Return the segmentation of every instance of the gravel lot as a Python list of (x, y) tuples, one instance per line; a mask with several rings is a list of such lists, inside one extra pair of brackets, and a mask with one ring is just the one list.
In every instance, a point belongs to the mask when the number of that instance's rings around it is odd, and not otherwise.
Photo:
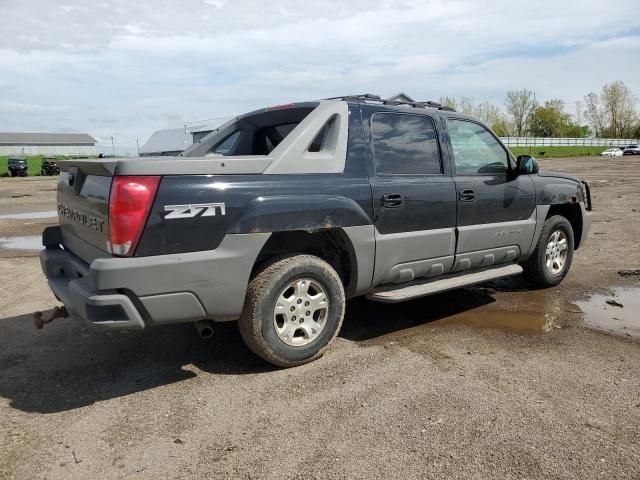
[[(616, 287), (626, 287), (630, 300), (640, 296), (640, 276), (619, 276), (619, 269), (640, 269), (640, 194), (640, 159), (582, 159), (542, 160), (543, 168), (570, 172), (591, 181), (595, 210), (590, 239), (576, 254), (573, 268), (561, 288), (529, 292), (521, 279), (503, 281), (397, 305), (376, 304), (359, 299), (350, 302), (341, 335), (321, 360), (298, 368), (278, 371), (251, 355), (243, 345), (234, 323), (219, 325), (212, 340), (202, 342), (189, 324), (132, 334), (98, 334), (71, 320), (57, 320), (40, 331), (33, 329), (31, 313), (57, 306), (41, 275), (36, 251), (0, 248), (0, 439), (0, 479), (146, 478), (340, 478), (545, 479), (640, 478), (640, 338), (632, 335), (622, 319), (616, 335), (589, 327), (575, 302), (587, 300), (592, 293), (602, 294), (595, 309), (615, 323), (617, 312), (633, 317), (633, 303), (621, 308), (604, 304)], [(0, 238), (35, 235), (55, 219), (6, 219), (1, 214), (55, 209), (55, 180), (44, 178), (0, 180)]]

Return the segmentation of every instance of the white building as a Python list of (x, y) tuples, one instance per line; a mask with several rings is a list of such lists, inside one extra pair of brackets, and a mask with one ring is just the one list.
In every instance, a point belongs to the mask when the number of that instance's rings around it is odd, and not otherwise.
[(77, 156), (91, 156), (95, 155), (95, 148), (96, 140), (88, 134), (82, 133), (0, 133), (0, 155), (54, 155)]
[(190, 133), (184, 127), (180, 128), (159, 130), (153, 133), (151, 136), (140, 149), (139, 156), (177, 156), (188, 147), (192, 145), (193, 141), (191, 133)]
[(234, 117), (220, 117), (222, 118), (213, 119), (205, 123), (199, 122), (195, 122), (198, 124), (189, 125), (179, 128), (161, 130), (155, 131), (140, 149), (140, 156), (176, 156), (196, 142)]

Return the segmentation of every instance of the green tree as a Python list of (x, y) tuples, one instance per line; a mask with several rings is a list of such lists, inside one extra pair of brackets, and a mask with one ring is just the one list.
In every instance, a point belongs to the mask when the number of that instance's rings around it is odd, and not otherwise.
[(637, 119), (637, 115), (635, 109), (635, 99), (630, 89), (621, 81), (617, 81), (603, 86), (601, 97), (603, 103), (606, 111), (609, 124), (610, 135), (614, 138), (624, 137), (630, 134)]
[(455, 98), (453, 97), (444, 96), (439, 98), (439, 103), (442, 105), (447, 107), (452, 108), (455, 110), (457, 109), (457, 102)]
[(501, 117), (493, 123), (490, 126), (494, 133), (500, 137), (505, 137), (510, 136), (510, 126), (505, 118)]
[(518, 136), (522, 136), (526, 132), (531, 114), (537, 105), (534, 92), (526, 89), (520, 90), (512, 90), (507, 92), (505, 103), (506, 111), (512, 118), (514, 129), (514, 133)]
[(589, 93), (585, 98), (586, 109), (585, 114), (595, 135), (601, 137), (622, 138), (634, 136), (638, 123), (638, 114), (636, 110), (636, 99), (630, 89), (621, 80), (603, 86), (601, 94)]
[(564, 111), (564, 102), (559, 99), (554, 99), (545, 102), (544, 106), (539, 106), (534, 109), (529, 119), (529, 128), (530, 132), (533, 136), (544, 137), (584, 137), (588, 132), (588, 128), (574, 123), (570, 115)]
[(461, 97), (459, 100), (454, 97), (443, 96), (439, 98), (439, 103), (452, 108), (463, 113), (468, 114), (480, 120), (491, 127), (498, 136), (508, 136), (510, 131), (510, 126), (504, 114), (499, 107), (487, 101), (480, 103), (476, 105), (472, 97)]
[(538, 137), (557, 137), (565, 124), (569, 123), (569, 115), (563, 112), (564, 103), (560, 100), (551, 100), (544, 103), (544, 106), (537, 106), (532, 112), (529, 119), (529, 128), (531, 135)]

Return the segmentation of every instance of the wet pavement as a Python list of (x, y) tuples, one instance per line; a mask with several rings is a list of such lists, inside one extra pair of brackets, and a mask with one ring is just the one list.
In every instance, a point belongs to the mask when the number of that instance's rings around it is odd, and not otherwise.
[(39, 250), (43, 248), (41, 236), (34, 235), (32, 236), (24, 236), (4, 237), (0, 237), (0, 248), (15, 250)]
[[(320, 360), (291, 370), (275, 369), (256, 358), (244, 346), (234, 323), (216, 324), (213, 338), (202, 342), (191, 325), (174, 325), (126, 335), (97, 333), (75, 320), (56, 320), (42, 330), (34, 329), (32, 314), (58, 305), (43, 277), (36, 250), (0, 250), (0, 275), (7, 301), (0, 302), (0, 437), (0, 478), (266, 478), (337, 478), (402, 479), (412, 478), (609, 479), (640, 479), (640, 337), (614, 334), (591, 322), (592, 314), (571, 302), (590, 298), (595, 310), (630, 328), (638, 304), (616, 287), (639, 287), (640, 170), (627, 159), (541, 159), (543, 169), (565, 171), (591, 181), (594, 204), (592, 235), (575, 256), (571, 273), (557, 289), (533, 290), (516, 278), (396, 305), (383, 305), (360, 299), (349, 300), (341, 334)], [(45, 211), (55, 207), (55, 180), (35, 178), (6, 180), (0, 188), (0, 213)], [(38, 235), (55, 217), (38, 219), (0, 219), (0, 237)], [(606, 304), (611, 299), (624, 307)]]
[[(572, 304), (565, 302), (554, 310), (549, 303), (549, 297), (544, 291), (534, 292), (519, 279), (508, 278), (499, 280), (477, 287), (460, 290), (398, 305), (387, 306), (369, 302), (376, 310), (371, 316), (381, 318), (379, 327), (368, 322), (363, 328), (364, 333), (346, 330), (345, 337), (357, 340), (367, 340), (359, 337), (375, 336), (373, 343), (377, 344), (420, 335), (422, 329), (465, 327), (521, 335), (537, 335), (551, 332), (555, 328), (561, 328), (557, 317), (558, 310), (579, 315), (578, 319), (583, 318), (589, 327), (621, 335), (640, 336), (640, 289), (617, 288), (612, 295), (592, 295), (589, 301), (576, 302), (579, 311)], [(0, 237), (0, 255), (10, 255), (12, 250), (35, 253), (42, 248), (41, 235), (18, 235)], [(23, 233), (39, 232), (44, 227), (39, 224), (33, 224), (29, 220), (44, 221), (55, 218), (57, 213), (54, 209), (0, 214), (0, 219), (22, 225), (28, 229)], [(522, 299), (525, 303), (511, 301), (506, 304), (494, 305), (496, 292), (526, 293)], [(623, 307), (611, 304), (619, 301)], [(489, 305), (489, 309), (482, 308)]]
[(586, 324), (593, 328), (617, 334), (640, 337), (640, 287), (614, 287), (612, 295), (596, 294), (592, 295), (589, 300), (574, 302), (584, 314), (583, 318)]
[[(395, 342), (410, 348), (416, 339), (428, 337), (438, 332), (470, 329), (490, 335), (538, 336), (562, 328), (560, 318), (565, 322), (575, 318), (581, 312), (570, 303), (559, 301), (552, 291), (519, 291), (520, 280), (515, 279), (508, 285), (504, 282), (456, 290), (398, 304), (388, 305), (356, 299), (350, 301), (341, 334), (345, 338), (359, 342), (364, 346), (385, 344)], [(504, 293), (511, 296), (510, 301), (504, 298)], [(513, 308), (514, 303), (518, 305), (517, 309)]]
[(0, 214), (0, 220), (10, 220), (27, 219), (50, 218), (56, 218), (58, 214), (56, 210), (49, 210), (45, 211), (36, 211), (30, 212), (14, 213)]
[(470, 311), (449, 317), (438, 322), (443, 326), (448, 325), (462, 325), (482, 329), (489, 329), (498, 330), (509, 333), (513, 333), (525, 335), (531, 335), (547, 333), (553, 330), (555, 323), (555, 317), (551, 314), (546, 314), (534, 312), (520, 311)]

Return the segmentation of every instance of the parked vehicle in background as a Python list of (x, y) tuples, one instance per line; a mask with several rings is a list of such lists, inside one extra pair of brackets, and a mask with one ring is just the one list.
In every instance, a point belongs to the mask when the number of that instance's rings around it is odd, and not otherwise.
[(640, 146), (638, 145), (628, 145), (624, 148), (623, 153), (623, 155), (640, 155)]
[(623, 155), (623, 151), (619, 148), (615, 147), (617, 148), (610, 148), (606, 150), (601, 153), (601, 156), (607, 156), (614, 157), (621, 156)]
[(28, 165), (27, 160), (23, 157), (8, 157), (8, 169), (10, 177), (21, 176), (28, 176)]
[(56, 157), (50, 156), (45, 156), (42, 161), (41, 168), (41, 175), (43, 176), (58, 175), (60, 172), (59, 166), (57, 165), (57, 161)]
[(591, 200), (588, 184), (566, 174), (540, 171), (533, 156), (514, 157), (489, 128), (480, 121), (432, 102), (399, 102), (368, 94), (265, 108), (234, 118), (175, 157), (63, 161), (57, 196), (59, 225), (44, 229), (41, 263), (51, 288), (70, 314), (105, 332), (193, 321), (203, 338), (213, 333), (213, 321), (238, 320), (240, 333), (251, 351), (278, 366), (294, 366), (319, 358), (340, 329), (348, 297), (365, 296), (374, 302), (395, 303), (521, 273), (535, 287), (558, 286), (569, 270), (575, 251), (583, 244), (590, 226)]

